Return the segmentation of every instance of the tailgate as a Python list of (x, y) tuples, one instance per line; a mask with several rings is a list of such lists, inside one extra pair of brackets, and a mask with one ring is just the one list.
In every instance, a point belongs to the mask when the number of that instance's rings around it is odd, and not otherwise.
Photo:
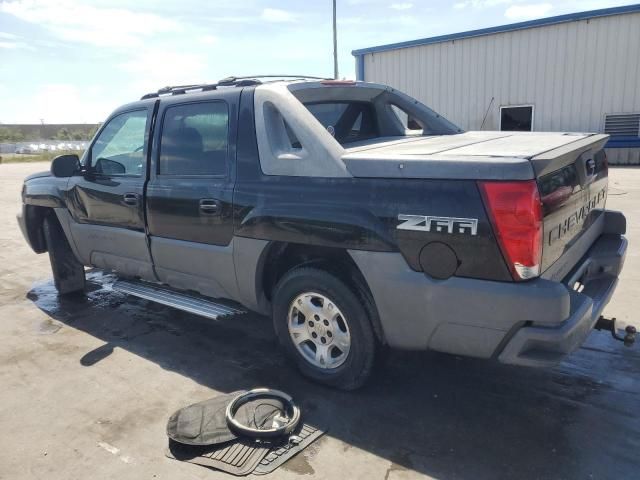
[(554, 269), (554, 277), (569, 271), (601, 234), (602, 230), (608, 182), (608, 171), (605, 153), (603, 149), (608, 137), (607, 135), (593, 135), (536, 156), (531, 159), (537, 179), (538, 186), (543, 207), (543, 245), (541, 270), (544, 274), (553, 264), (560, 263)]

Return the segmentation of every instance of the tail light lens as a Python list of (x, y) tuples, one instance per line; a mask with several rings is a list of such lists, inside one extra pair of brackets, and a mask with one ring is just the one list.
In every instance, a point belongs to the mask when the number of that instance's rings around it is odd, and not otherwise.
[(542, 252), (543, 219), (542, 206), (536, 182), (532, 180), (528, 181), (501, 182), (497, 181), (478, 182), (480, 187), (499, 245), (512, 273), (514, 280), (526, 280), (540, 275), (540, 268)]

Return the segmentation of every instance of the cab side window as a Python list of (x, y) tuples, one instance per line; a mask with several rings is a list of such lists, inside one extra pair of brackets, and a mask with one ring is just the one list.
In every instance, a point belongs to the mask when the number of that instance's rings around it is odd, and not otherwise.
[(147, 109), (119, 114), (111, 119), (102, 130), (91, 149), (91, 166), (95, 174), (112, 175), (125, 175), (138, 176), (142, 175), (145, 163), (145, 137), (147, 118)]
[(174, 105), (166, 109), (163, 121), (160, 148), (159, 175), (192, 176), (224, 176), (226, 172), (228, 145), (228, 127), (229, 121), (227, 103), (221, 101)]

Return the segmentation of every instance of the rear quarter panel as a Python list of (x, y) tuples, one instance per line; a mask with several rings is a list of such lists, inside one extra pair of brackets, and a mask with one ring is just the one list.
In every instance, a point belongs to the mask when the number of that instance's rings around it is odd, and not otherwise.
[[(326, 178), (264, 176), (260, 180), (252, 182), (238, 182), (234, 197), (236, 235), (267, 240), (359, 250), (401, 252), (411, 270), (422, 271), (419, 261), (420, 252), (426, 244), (436, 241), (449, 245), (455, 252), (459, 261), (457, 276), (509, 281), (510, 277), (498, 248), (475, 181), (404, 179)], [(441, 231), (401, 230), (397, 228), (400, 222), (398, 215), (409, 215), (474, 218), (478, 220), (477, 234)]]

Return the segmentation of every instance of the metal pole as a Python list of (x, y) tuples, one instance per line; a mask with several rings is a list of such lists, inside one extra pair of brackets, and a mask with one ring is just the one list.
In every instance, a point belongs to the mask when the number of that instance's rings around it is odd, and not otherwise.
[(337, 45), (337, 37), (336, 14), (336, 0), (333, 0), (333, 46), (334, 50), (333, 54), (334, 58), (334, 79), (338, 79), (338, 68)]
[(480, 125), (480, 130), (482, 130), (491, 107), (494, 101), (494, 97), (492, 97), (486, 112), (483, 119), (481, 126)]

